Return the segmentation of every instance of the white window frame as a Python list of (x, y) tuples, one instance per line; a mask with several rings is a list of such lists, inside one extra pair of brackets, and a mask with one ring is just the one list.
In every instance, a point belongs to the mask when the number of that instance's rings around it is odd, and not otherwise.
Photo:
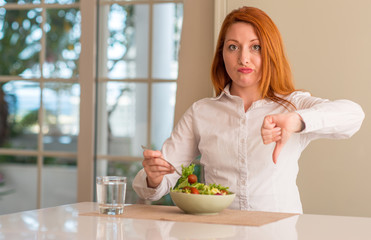
[[(138, 1), (108, 1), (104, 2), (88, 0), (80, 0), (80, 2), (63, 6), (67, 8), (79, 8), (81, 15), (81, 51), (79, 59), (79, 77), (71, 79), (52, 79), (52, 81), (71, 82), (80, 84), (80, 108), (79, 131), (76, 153), (56, 152), (43, 152), (42, 135), (39, 133), (38, 142), (39, 146), (37, 150), (5, 149), (0, 149), (0, 154), (8, 155), (37, 156), (37, 208), (41, 207), (42, 171), (43, 163), (42, 161), (44, 156), (77, 158), (77, 202), (94, 201), (95, 171), (95, 159), (100, 160), (120, 161), (124, 162), (141, 161), (143, 159), (138, 157), (122, 156), (100, 155), (95, 156), (95, 148), (96, 128), (95, 123), (97, 91), (97, 44), (98, 8), (99, 4), (149, 4), (150, 8), (150, 14), (149, 19), (152, 19), (153, 4), (158, 3), (183, 3), (183, 0), (176, 0), (170, 1), (160, 0)], [(148, 114), (147, 141), (149, 144), (151, 137), (151, 101), (152, 83), (163, 82), (169, 83), (178, 81), (176, 79), (172, 80), (166, 79), (151, 79), (152, 53), (152, 24), (149, 24), (149, 35), (148, 78), (144, 79), (122, 80), (126, 82), (132, 81), (148, 83)], [(61, 7), (61, 4), (46, 4), (41, 0), (41, 4), (7, 4), (5, 9), (26, 9), (38, 7), (44, 9)], [(40, 53), (41, 63), (44, 61), (45, 44), (46, 40), (45, 32), (44, 31), (41, 42), (42, 48)], [(24, 80), (19, 76), (0, 76), (0, 81), (17, 80)], [(40, 112), (39, 127), (43, 126), (42, 112)], [(100, 78), (99, 82), (111, 81), (110, 79)], [(41, 77), (40, 84), (44, 84), (45, 80)], [(43, 18), (45, 18), (45, 10), (43, 10)]]
[[(151, 0), (147, 1), (143, 0), (119, 1), (105, 0), (101, 0), (97, 2), (101, 6), (116, 4), (121, 5), (148, 4), (149, 8), (148, 43), (148, 71), (147, 78), (135, 78), (115, 79), (111, 79), (107, 77), (103, 77), (97, 76), (98, 84), (102, 83), (111, 82), (123, 82), (128, 83), (132, 82), (137, 83), (144, 83), (148, 84), (147, 95), (148, 106), (147, 111), (147, 144), (149, 147), (151, 140), (151, 129), (152, 121), (151, 117), (152, 101), (151, 103), (152, 95), (152, 88), (153, 84), (161, 82), (166, 83), (170, 83), (177, 82), (177, 79), (166, 79), (152, 78), (152, 69), (153, 31), (152, 17), (153, 15), (153, 7), (155, 4), (170, 3), (183, 3), (183, 0)], [(140, 162), (144, 159), (142, 157), (128, 156), (120, 156), (105, 154), (97, 154), (95, 157), (97, 167), (95, 168), (100, 168), (104, 169), (104, 165), (109, 161), (128, 162)], [(100, 57), (104, 57), (105, 51), (101, 49), (97, 51), (99, 51)], [(105, 33), (100, 33), (99, 36), (105, 36)], [(99, 131), (98, 123), (95, 130)], [(99, 89), (100, 94), (105, 90)], [(104, 102), (100, 102), (97, 104), (107, 104)], [(94, 186), (94, 182), (91, 182), (90, 186)], [(95, 193), (91, 192), (90, 196), (93, 196)], [(99, 99), (99, 101), (105, 101), (105, 99)], [(102, 22), (98, 24), (107, 24)], [(95, 178), (91, 177), (92, 178), (88, 178), (92, 180)], [(87, 173), (91, 175), (91, 172)], [(81, 185), (82, 188), (85, 185)], [(106, 47), (102, 46), (101, 48)], [(140, 148), (140, 145), (137, 146)], [(79, 174), (79, 178), (81, 177)]]
[[(91, 114), (91, 109), (88, 113), (84, 110), (89, 108), (94, 109), (93, 104), (88, 101), (95, 98), (91, 90), (94, 86), (94, 74), (90, 74), (94, 71), (94, 61), (91, 60), (95, 47), (94, 41), (88, 40), (95, 38), (94, 32), (95, 28), (93, 19), (96, 20), (94, 13), (96, 10), (96, 6), (91, 4), (91, 0), (81, 0), (77, 3), (63, 5), (59, 4), (46, 4), (44, 0), (39, 4), (25, 4), (9, 3), (4, 6), (7, 10), (20, 10), (38, 8), (42, 8), (42, 14), (43, 20), (40, 26), (43, 29), (46, 18), (46, 10), (56, 8), (80, 8), (82, 19), (81, 28), (81, 54), (79, 59), (81, 66), (79, 70), (80, 74), (79, 78), (73, 77), (68, 79), (56, 78), (45, 78), (41, 76), (32, 80), (37, 79), (40, 84), (40, 89), (43, 89), (45, 83), (52, 81), (57, 82), (80, 83), (81, 89), (81, 94), (85, 99), (80, 99), (80, 132), (78, 140), (78, 150), (76, 153), (72, 152), (44, 151), (43, 147), (43, 136), (41, 130), (38, 133), (38, 148), (34, 150), (10, 149), (0, 148), (0, 154), (6, 155), (23, 156), (32, 156), (37, 157), (37, 178), (36, 189), (37, 193), (36, 208), (40, 208), (42, 200), (42, 185), (43, 157), (64, 157), (77, 159), (77, 169), (84, 170), (81, 174), (78, 170), (78, 186), (77, 201), (87, 199), (84, 190), (87, 186), (85, 177), (89, 170), (85, 172), (88, 168), (90, 163), (86, 160), (90, 157), (89, 153), (94, 151), (88, 151), (90, 136), (94, 134), (94, 130), (89, 132), (86, 127), (92, 125), (94, 118), (88, 119), (88, 114)], [(45, 62), (46, 40), (46, 35), (43, 30), (41, 41), (41, 50), (39, 54), (41, 68)], [(0, 81), (25, 80), (31, 80), (20, 76), (0, 76)], [(43, 125), (42, 96), (41, 91), (40, 100), (40, 104), (38, 124), (40, 130)], [(87, 154), (80, 154), (85, 150)], [(81, 124), (84, 120), (88, 122)], [(83, 139), (89, 139), (84, 142)], [(83, 191), (81, 196), (80, 190)]]
[(92, 0), (80, 0), (81, 22), (81, 36), (80, 71), (80, 87), (81, 91), (80, 96), (80, 130), (78, 139), (77, 164), (77, 201), (80, 202), (93, 200), (94, 192), (94, 158), (95, 124), (96, 88), (96, 61), (97, 55), (96, 51), (97, 47), (97, 4), (92, 4)]

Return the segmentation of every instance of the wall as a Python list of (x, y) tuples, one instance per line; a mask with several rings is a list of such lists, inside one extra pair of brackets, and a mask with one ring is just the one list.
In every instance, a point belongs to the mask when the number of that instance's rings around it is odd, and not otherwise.
[(352, 100), (360, 104), (365, 112), (366, 118), (360, 131), (348, 140), (316, 140), (304, 151), (300, 160), (300, 171), (297, 182), (300, 189), (304, 213), (358, 216), (364, 216), (371, 217), (371, 158), (367, 150), (371, 149), (371, 142), (367, 137), (371, 130), (371, 123), (367, 115), (371, 112), (370, 90), (371, 86), (371, 69), (369, 56), (371, 56), (371, 1), (357, 0), (352, 1), (342, 0), (317, 0), (307, 1), (285, 0), (235, 0), (221, 1), (216, 1), (229, 12), (233, 9), (245, 5), (259, 7), (268, 13), (281, 31), (292, 68), (297, 88), (308, 90), (315, 96), (331, 99), (339, 99), (344, 98)]
[(210, 71), (214, 48), (213, 42), (214, 26), (214, 0), (184, 0), (184, 16), (181, 41), (179, 55), (179, 75), (178, 79), (174, 123), (177, 123), (179, 119), (192, 103), (202, 98), (213, 96), (213, 92), (210, 77)]

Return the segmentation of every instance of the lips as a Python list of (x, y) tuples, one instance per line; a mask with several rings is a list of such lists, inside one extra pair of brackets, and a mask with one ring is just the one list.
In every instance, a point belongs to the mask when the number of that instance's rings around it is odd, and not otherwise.
[(238, 72), (245, 73), (246, 74), (254, 72), (253, 71), (253, 69), (249, 68), (240, 68), (239, 67)]

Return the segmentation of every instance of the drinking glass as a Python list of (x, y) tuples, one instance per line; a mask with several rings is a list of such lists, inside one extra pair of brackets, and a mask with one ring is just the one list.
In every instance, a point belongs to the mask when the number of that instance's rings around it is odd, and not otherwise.
[(126, 185), (127, 181), (126, 177), (118, 176), (100, 176), (96, 178), (97, 190), (97, 201), (99, 205), (99, 213), (103, 214), (114, 215), (122, 214), (124, 210), (125, 199), (126, 191)]

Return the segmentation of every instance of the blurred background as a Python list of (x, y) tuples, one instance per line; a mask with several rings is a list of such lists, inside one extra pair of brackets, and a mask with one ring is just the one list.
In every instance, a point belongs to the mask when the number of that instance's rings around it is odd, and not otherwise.
[[(142, 153), (141, 144), (150, 146), (155, 149), (160, 149), (163, 142), (169, 135), (173, 126), (175, 99), (178, 74), (178, 56), (183, 16), (183, 1), (113, 1), (107, 0), (91, 1), (67, 0), (0, 0), (0, 214), (77, 202), (78, 198), (78, 151), (85, 151), (78, 147), (78, 141), (94, 143), (94, 153), (90, 153), (93, 168), (94, 176), (103, 175), (123, 175), (128, 177), (127, 203), (137, 202), (137, 198), (131, 187), (131, 181), (141, 167)], [(94, 139), (88, 139), (80, 135), (80, 124), (84, 125), (83, 119), (80, 115), (81, 102), (90, 99), (82, 99), (84, 92), (90, 89), (82, 89), (82, 80), (94, 86), (95, 99), (86, 115), (95, 116), (95, 120), (88, 120), (95, 124)], [(84, 46), (88, 46), (89, 36), (93, 33), (82, 30), (82, 25), (87, 29), (96, 28), (95, 48), (84, 50), (96, 52), (96, 59), (88, 59), (89, 63), (96, 63), (95, 78), (85, 79), (80, 66), (87, 63), (82, 57)], [(96, 12), (95, 21), (82, 23), (82, 16), (84, 12)], [(91, 186), (82, 188), (91, 188), (94, 184), (94, 179), (89, 179)], [(95, 68), (93, 64), (87, 67)]]

